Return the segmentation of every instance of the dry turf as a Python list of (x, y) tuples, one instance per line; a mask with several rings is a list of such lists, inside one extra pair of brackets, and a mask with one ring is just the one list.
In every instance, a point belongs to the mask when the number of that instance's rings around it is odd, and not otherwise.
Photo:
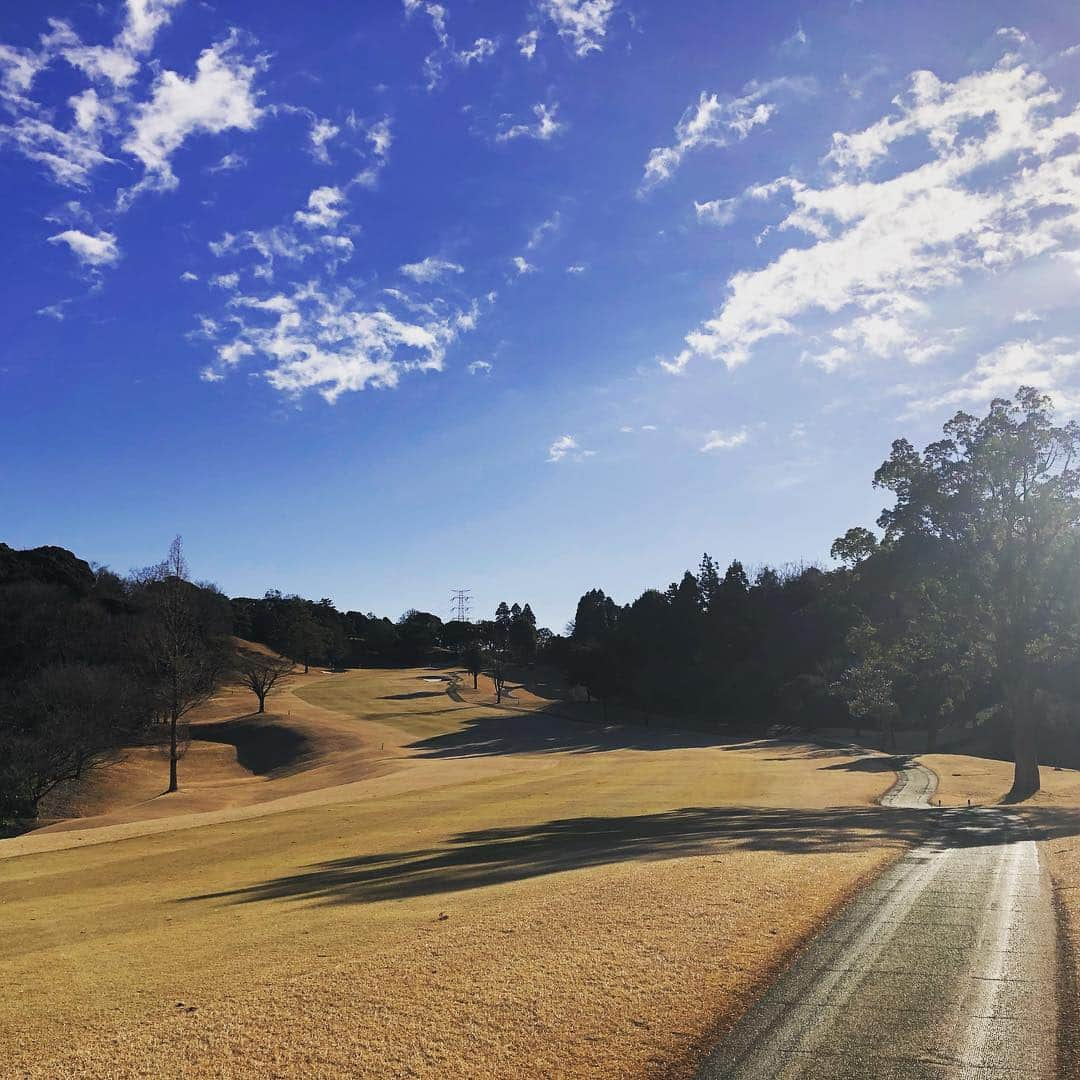
[(706, 737), (592, 723), (553, 714), (545, 698), (520, 687), (504, 708), (493, 707), (490, 684), (459, 689), (446, 672), (423, 669), (300, 675), (271, 701), (272, 716), (246, 719), (250, 699), (230, 690), (200, 718), (178, 796), (158, 796), (163, 761), (143, 753), (117, 765), (81, 798), (83, 817), (0, 843), (0, 1069), (2, 1077), (668, 1077), (688, 1074), (696, 1050), (741, 1011), (794, 950), (841, 901), (918, 836), (916, 816), (873, 807), (894, 777), (869, 759), (775, 741), (711, 745)]

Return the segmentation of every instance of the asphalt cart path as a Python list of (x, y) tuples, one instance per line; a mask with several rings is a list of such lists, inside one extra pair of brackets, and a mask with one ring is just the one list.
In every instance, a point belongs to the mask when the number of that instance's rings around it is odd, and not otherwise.
[[(931, 840), (907, 855), (862, 893), (803, 951), (792, 966), (710, 1054), (698, 1073), (700, 1080), (766, 1080), (802, 1077), (823, 1080), (1007, 1080), (1042, 1080), (1057, 1075), (1056, 930), (1049, 885), (1034, 841), (1026, 837), (1021, 821), (1003, 809), (930, 809), (936, 818)], [(882, 804), (906, 808), (928, 805), (936, 786), (935, 774), (915, 762), (904, 766)]]

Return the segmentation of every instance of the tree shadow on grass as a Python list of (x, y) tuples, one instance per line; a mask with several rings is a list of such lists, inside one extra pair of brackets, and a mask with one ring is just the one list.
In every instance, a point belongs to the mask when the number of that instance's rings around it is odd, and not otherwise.
[[(552, 873), (639, 860), (664, 860), (744, 850), (799, 854), (858, 851), (873, 847), (917, 844), (933, 835), (939, 843), (956, 846), (997, 844), (1015, 839), (1015, 833), (1002, 828), (1000, 813), (959, 809), (890, 809), (874, 807), (807, 810), (724, 807), (690, 807), (662, 813), (616, 817), (584, 817), (555, 820), (531, 826), (471, 831), (452, 836), (439, 846), (380, 854), (363, 854), (317, 864), (291, 874), (247, 887), (189, 897), (187, 901), (225, 900), (234, 904), (278, 900), (312, 900), (328, 904), (364, 903), (434, 895), (529, 879)], [(1080, 811), (1033, 811), (1026, 815), (1031, 837), (1038, 840), (1080, 833)]]
[(645, 750), (664, 750), (715, 747), (721, 740), (707, 733), (669, 729), (654, 729), (622, 724), (583, 723), (546, 710), (524, 713), (495, 713), (470, 719), (459, 729), (412, 743), (409, 748), (425, 758), (460, 758), (532, 753), (593, 753), (624, 749)]
[(875, 773), (899, 771), (913, 764), (913, 759), (905, 755), (866, 755), (856, 757), (830, 765), (821, 766), (819, 771), (841, 771)]

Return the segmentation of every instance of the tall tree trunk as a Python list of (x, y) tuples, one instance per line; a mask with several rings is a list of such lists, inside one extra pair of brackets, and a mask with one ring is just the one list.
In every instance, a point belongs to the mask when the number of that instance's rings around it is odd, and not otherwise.
[(1006, 798), (1011, 801), (1018, 801), (1027, 798), (1040, 790), (1041, 782), (1038, 756), (1036, 718), (1031, 710), (1020, 707), (1019, 701), (1015, 697), (1010, 700), (1010, 710), (1012, 714), (1014, 761), (1014, 779), (1012, 788)]
[(178, 751), (178, 742), (177, 731), (178, 719), (174, 714), (170, 721), (170, 770), (168, 792), (171, 793), (178, 791), (178, 777), (177, 773)]
[(473, 674), (474, 686), (474, 690), (478, 689), (478, 675), (475, 671)]
[(257, 695), (259, 703), (258, 709), (258, 713), (264, 713), (265, 709), (264, 707), (265, 703), (265, 695)]
[(305, 659), (304, 666), (304, 674), (308, 674), (309, 672), (309, 662)]

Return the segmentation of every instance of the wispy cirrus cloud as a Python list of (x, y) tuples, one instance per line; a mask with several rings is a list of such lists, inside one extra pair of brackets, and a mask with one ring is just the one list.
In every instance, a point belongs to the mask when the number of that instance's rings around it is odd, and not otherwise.
[(429, 17), (437, 42), (437, 48), (425, 58), (423, 68), (426, 79), (426, 88), (430, 93), (443, 84), (445, 67), (448, 62), (460, 68), (467, 68), (474, 64), (480, 64), (491, 58), (499, 48), (497, 40), (482, 36), (477, 38), (469, 48), (458, 48), (449, 32), (447, 24), (449, 13), (445, 5), (427, 0), (402, 0), (407, 19), (421, 12)]
[(539, 30), (533, 29), (519, 36), (516, 41), (520, 54), (528, 60), (532, 60), (535, 56), (539, 37)]
[(1058, 408), (1074, 415), (1080, 412), (1080, 342), (1068, 337), (1055, 337), (1045, 341), (1022, 339), (1008, 341), (979, 356), (973, 368), (954, 385), (911, 401), (906, 412), (910, 415), (935, 411), (943, 407), (984, 408), (994, 397), (1011, 397), (1019, 386), (1031, 386), (1052, 396)]
[[(179, 183), (170, 164), (175, 153), (191, 136), (255, 128), (263, 115), (254, 81), (267, 65), (266, 57), (248, 57), (236, 31), (199, 54), (192, 77), (145, 62), (158, 36), (184, 0), (126, 0), (122, 27), (110, 44), (87, 44), (67, 21), (53, 18), (35, 50), (0, 45), (0, 100), (12, 118), (0, 124), (0, 142), (42, 166), (56, 184), (89, 190), (94, 176), (108, 167), (141, 165), (142, 179), (115, 194), (116, 209), (125, 210), (141, 191), (173, 189)], [(59, 62), (65, 63), (91, 84), (61, 101), (36, 97), (40, 76)], [(154, 73), (149, 86), (136, 75)], [(40, 88), (50, 92), (55, 83)], [(230, 167), (227, 154), (222, 167)]]
[(464, 274), (464, 267), (455, 262), (434, 256), (429, 256), (421, 261), (402, 265), (398, 270), (404, 275), (419, 283), (430, 283), (444, 278), (449, 274)]
[(115, 234), (103, 231), (94, 235), (75, 229), (69, 229), (48, 238), (50, 243), (66, 245), (83, 265), (95, 269), (115, 264), (120, 258), (120, 252)]
[(746, 139), (754, 129), (765, 125), (778, 109), (783, 99), (808, 96), (816, 91), (816, 85), (812, 80), (801, 78), (781, 78), (762, 84), (752, 83), (747, 85), (739, 97), (725, 97), (715, 93), (701, 92), (698, 102), (687, 108), (676, 125), (673, 144), (654, 148), (648, 156), (639, 190), (643, 194), (670, 179), (677, 171), (686, 155), (703, 147), (722, 147)]
[(596, 451), (581, 448), (575, 436), (568, 434), (564, 434), (553, 441), (549, 447), (547, 461), (551, 463), (557, 463), (565, 461), (575, 461), (579, 462), (595, 455)]
[(225, 40), (203, 51), (196, 62), (195, 75), (190, 79), (169, 70), (162, 71), (156, 80), (150, 99), (135, 109), (130, 135), (123, 141), (123, 149), (142, 162), (145, 176), (133, 188), (121, 193), (118, 205), (123, 209), (140, 192), (175, 188), (178, 182), (171, 165), (171, 158), (187, 138), (196, 133), (216, 134), (229, 130), (251, 131), (257, 126), (263, 114), (254, 85), (257, 75), (267, 67), (265, 58), (246, 59), (240, 51), (238, 35), (234, 32)]
[(352, 288), (344, 285), (330, 286), (314, 279), (268, 295), (236, 295), (229, 301), (231, 336), (216, 343), (216, 360), (202, 372), (204, 380), (218, 381), (240, 366), (259, 361), (260, 374), (272, 388), (295, 397), (312, 390), (332, 405), (343, 393), (371, 388), (394, 388), (405, 373), (442, 370), (447, 347), (476, 323), (478, 308), (450, 309), (421, 319), (380, 306), (373, 306)]
[(345, 194), (340, 188), (332, 186), (323, 186), (313, 190), (309, 195), (306, 208), (294, 212), (294, 221), (308, 229), (325, 231), (334, 229), (345, 215)]
[(834, 135), (826, 157), (825, 181), (816, 187), (789, 176), (760, 187), (767, 197), (790, 199), (790, 207), (771, 231), (771, 240), (791, 235), (782, 252), (761, 268), (740, 270), (730, 277), (725, 301), (715, 315), (687, 335), (685, 348), (663, 366), (681, 372), (694, 357), (718, 359), (730, 367), (743, 363), (769, 339), (802, 338), (802, 358), (832, 372), (864, 357), (897, 358), (921, 364), (952, 349), (957, 330), (935, 318), (931, 302), (986, 275), (998, 276), (1019, 264), (1077, 253), (1080, 245), (1080, 107), (1068, 104), (1043, 74), (1010, 55), (993, 67), (947, 83), (928, 71), (916, 72), (894, 110), (864, 129)]
[(495, 134), (495, 139), (499, 142), (506, 142), (521, 138), (529, 138), (541, 141), (548, 141), (565, 130), (566, 124), (557, 118), (559, 103), (546, 104), (538, 103), (531, 108), (536, 119), (533, 123), (522, 122), (505, 126)]
[(708, 432), (700, 449), (701, 453), (730, 450), (743, 446), (749, 441), (749, 432), (745, 427), (734, 431), (727, 432), (716, 430)]
[(576, 56), (583, 57), (603, 49), (610, 21), (617, 8), (617, 0), (540, 0), (539, 9), (553, 24), (557, 33), (570, 47)]

